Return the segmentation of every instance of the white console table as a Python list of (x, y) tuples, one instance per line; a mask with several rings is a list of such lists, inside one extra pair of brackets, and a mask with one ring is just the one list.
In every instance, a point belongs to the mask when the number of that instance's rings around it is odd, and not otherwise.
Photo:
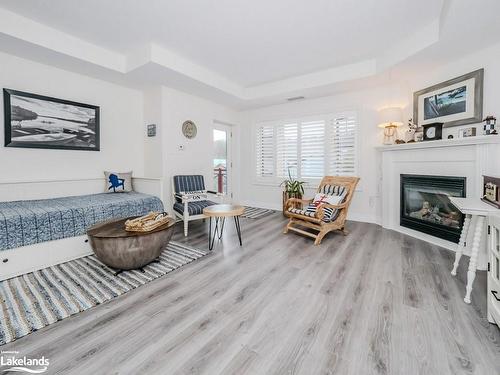
[(477, 260), (486, 219), (491, 213), (498, 213), (498, 209), (482, 201), (478, 198), (466, 198), (450, 197), (451, 202), (465, 215), (465, 218), (459, 242), (456, 249), (456, 253), (454, 265), (451, 274), (455, 276), (459, 262), (468, 239), (470, 225), (474, 224), (471, 253), (467, 275), (467, 280), (466, 293), (464, 299), (465, 303), (470, 304), (470, 297), (476, 273), (477, 264)]

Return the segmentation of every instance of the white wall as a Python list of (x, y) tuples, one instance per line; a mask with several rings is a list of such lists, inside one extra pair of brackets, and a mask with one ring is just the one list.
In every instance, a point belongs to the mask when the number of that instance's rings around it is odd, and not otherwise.
[[(254, 164), (255, 153), (251, 144), (254, 137), (253, 125), (262, 121), (290, 118), (318, 114), (323, 114), (345, 110), (356, 110), (359, 116), (358, 145), (359, 175), (361, 179), (350, 210), (350, 218), (363, 221), (376, 222), (379, 209), (377, 205), (379, 193), (378, 187), (377, 159), (378, 155), (374, 147), (380, 144), (382, 132), (377, 126), (377, 110), (387, 106), (407, 106), (406, 90), (399, 85), (388, 85), (339, 95), (272, 106), (242, 113), (245, 125), (242, 129), (240, 154), (241, 160), (241, 198), (244, 203), (251, 205), (281, 209), (281, 188), (277, 185), (272, 186), (259, 184), (255, 181)], [(305, 193), (309, 197), (317, 186), (313, 186)]]
[[(213, 173), (213, 136), (212, 132), (214, 120), (233, 125), (233, 164), (239, 165), (237, 149), (239, 145), (239, 118), (237, 112), (229, 108), (199, 97), (187, 94), (164, 86), (162, 90), (161, 106), (162, 114), (161, 132), (164, 162), (163, 172), (165, 190), (165, 197), (171, 198), (166, 208), (171, 211), (172, 201), (172, 192), (171, 187), (172, 176), (179, 174), (204, 174), (207, 189), (214, 188), (211, 184)], [(182, 123), (187, 120), (193, 121), (197, 127), (197, 136), (193, 139), (186, 139), (182, 133)], [(236, 194), (239, 189), (239, 173), (238, 168), (234, 168), (232, 178), (233, 190)], [(183, 146), (183, 150), (179, 150), (179, 146)]]
[[(149, 177), (155, 177), (159, 178), (163, 176), (164, 156), (162, 144), (163, 129), (162, 128), (163, 115), (162, 110), (162, 86), (156, 86), (144, 90), (144, 174)], [(152, 137), (147, 137), (147, 124), (156, 124), (156, 136)]]
[[(0, 181), (85, 178), (102, 177), (103, 170), (134, 171), (135, 175), (142, 176), (144, 159), (143, 126), (143, 97), (142, 92), (119, 86), (100, 80), (62, 70), (9, 55), (0, 53), (0, 87), (12, 89), (101, 106), (100, 107), (100, 142), (101, 152), (61, 150), (27, 149), (3, 147), (3, 138), (0, 147)], [(3, 123), (3, 106), (0, 107), (0, 117)]]

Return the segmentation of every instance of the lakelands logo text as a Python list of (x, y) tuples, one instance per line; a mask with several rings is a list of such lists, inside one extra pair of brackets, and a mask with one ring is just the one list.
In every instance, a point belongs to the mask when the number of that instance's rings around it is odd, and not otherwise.
[(30, 358), (26, 356), (19, 357), (19, 352), (15, 351), (2, 351), (0, 354), (0, 369), (4, 372), (22, 372), (34, 374), (39, 374), (44, 373), (47, 371), (49, 364), (49, 359), (43, 356), (38, 358)]

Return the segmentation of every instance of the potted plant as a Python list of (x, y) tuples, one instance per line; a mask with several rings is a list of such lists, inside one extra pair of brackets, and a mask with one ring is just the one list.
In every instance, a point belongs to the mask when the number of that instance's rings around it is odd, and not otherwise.
[(285, 204), (289, 198), (295, 198), (302, 199), (304, 192), (304, 186), (305, 182), (293, 179), (289, 167), (288, 172), (288, 179), (283, 182), (279, 185), (284, 187), (283, 194), (283, 213), (286, 217), (285, 210)]

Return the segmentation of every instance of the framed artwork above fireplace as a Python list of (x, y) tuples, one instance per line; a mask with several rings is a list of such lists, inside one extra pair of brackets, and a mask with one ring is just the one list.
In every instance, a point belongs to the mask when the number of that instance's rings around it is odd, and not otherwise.
[(403, 174), (400, 176), (401, 186), (400, 217), (400, 225), (415, 230), (456, 243), (458, 243), (460, 236), (464, 218), (460, 211), (451, 203), (449, 197), (466, 197), (466, 177), (417, 175)]
[(464, 125), (468, 124), (481, 123), (483, 114), (483, 91), (484, 69), (480, 69), (463, 75), (418, 91), (414, 93), (413, 106), (413, 121), (419, 126), (439, 122), (444, 123), (443, 127), (448, 127)]

